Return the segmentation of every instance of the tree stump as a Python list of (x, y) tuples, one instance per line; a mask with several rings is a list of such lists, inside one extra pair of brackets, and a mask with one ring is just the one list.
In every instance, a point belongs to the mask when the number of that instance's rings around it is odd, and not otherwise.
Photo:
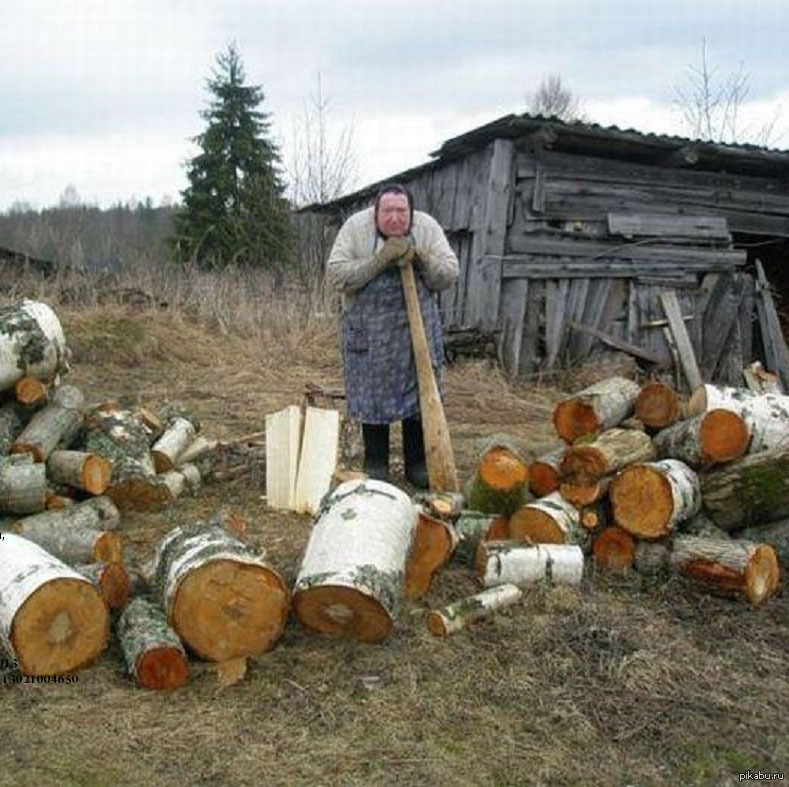
[(106, 646), (108, 631), (108, 614), (104, 602), (91, 582), (31, 541), (5, 532), (0, 549), (0, 643), (17, 662), (21, 672), (30, 675), (57, 675), (74, 672), (95, 660)]
[(612, 525), (603, 528), (595, 538), (592, 547), (593, 558), (597, 566), (608, 569), (621, 570), (631, 568), (634, 564), (636, 549), (636, 541), (630, 533), (617, 525)]
[(510, 539), (527, 540), (537, 543), (570, 544), (586, 545), (588, 538), (588, 533), (580, 524), (578, 517), (578, 510), (564, 499), (557, 491), (550, 495), (523, 506), (510, 517)]
[(194, 441), (197, 431), (197, 427), (193, 421), (182, 416), (175, 416), (170, 420), (161, 436), (152, 447), (151, 452), (156, 472), (161, 473), (173, 470), (179, 457)]
[(658, 539), (673, 532), (677, 524), (695, 515), (701, 506), (701, 495), (698, 475), (690, 468), (679, 460), (666, 459), (655, 462), (632, 465), (626, 468), (612, 481), (609, 492), (615, 522), (636, 537), (646, 539)]
[(671, 458), (680, 460), (692, 468), (697, 469), (714, 464), (721, 464), (743, 456), (747, 451), (750, 435), (745, 421), (735, 411), (717, 408), (689, 418), (657, 433), (652, 439), (659, 458)]
[(481, 541), (506, 539), (509, 535), (509, 523), (507, 517), (478, 511), (464, 510), (457, 520), (454, 527), (458, 538), (458, 542), (453, 555), (458, 561), (468, 565), (472, 564), (475, 559), (478, 546)]
[(32, 457), (28, 455), (13, 455), (5, 457), (0, 457), (0, 510), (12, 514), (24, 515), (44, 511), (46, 507), (47, 483), (44, 465), (34, 463)]
[(153, 560), (151, 585), (154, 596), (162, 605), (169, 623), (188, 647), (201, 659), (217, 662), (261, 653), (274, 647), (283, 632), (288, 610), (288, 592), (279, 574), (267, 563), (263, 554), (258, 554), (217, 524), (199, 522), (171, 530), (160, 543)]
[(635, 401), (640, 390), (637, 383), (622, 377), (612, 377), (597, 383), (558, 403), (553, 412), (553, 421), (557, 434), (568, 443), (572, 443), (580, 437), (601, 432), (617, 425), (633, 413)]
[(61, 484), (88, 492), (93, 495), (102, 495), (108, 486), (112, 472), (112, 464), (106, 459), (98, 455), (81, 451), (63, 450), (57, 450), (52, 452), (46, 462), (47, 474), (50, 481), (56, 484)]
[(584, 557), (581, 549), (578, 545), (558, 544), (536, 544), (532, 545), (509, 541), (491, 541), (481, 543), (477, 554), (476, 569), (477, 577), (485, 588), (510, 583), (520, 587), (544, 581), (554, 584), (578, 585), (583, 577)]
[(311, 534), (295, 584), (293, 602), (295, 615), (306, 627), (334, 636), (344, 636), (366, 642), (381, 642), (389, 635), (402, 597), (406, 559), (416, 525), (417, 512), (407, 495), (395, 486), (375, 480), (345, 482), (336, 488), (325, 501)]
[(562, 446), (537, 458), (529, 467), (529, 491), (537, 498), (546, 496), (559, 489), (559, 468), (566, 451), (566, 447)]
[(486, 439), (478, 450), (474, 475), (470, 478), (465, 491), (466, 506), (470, 509), (487, 513), (509, 515), (527, 500), (528, 463), (516, 441), (508, 436), (499, 434)]
[(778, 587), (780, 572), (774, 549), (769, 545), (737, 540), (715, 540), (691, 536), (679, 535), (674, 540), (670, 561), (673, 566), (689, 577), (717, 591), (727, 594), (743, 595), (754, 605), (759, 605), (772, 595)]
[(429, 591), (437, 573), (449, 560), (457, 543), (458, 538), (452, 526), (440, 519), (429, 515), (420, 509), (416, 528), (406, 564), (404, 593), (407, 600), (417, 600)]
[(445, 637), (462, 630), (474, 622), (488, 617), (494, 612), (517, 603), (522, 597), (524, 591), (512, 584), (502, 584), (488, 589), (482, 592), (455, 602), (438, 610), (431, 610), (426, 617), (427, 628), (434, 636)]
[(124, 608), (128, 602), (130, 597), (131, 582), (128, 574), (122, 563), (94, 563), (75, 566), (76, 571), (91, 581), (99, 591), (109, 609), (116, 610)]
[(667, 384), (657, 381), (647, 383), (641, 388), (635, 403), (635, 415), (647, 428), (663, 429), (672, 425), (682, 418), (682, 402), (677, 391)]

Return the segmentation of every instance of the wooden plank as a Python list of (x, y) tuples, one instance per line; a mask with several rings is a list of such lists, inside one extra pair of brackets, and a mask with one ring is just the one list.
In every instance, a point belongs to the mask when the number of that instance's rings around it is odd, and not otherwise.
[(744, 292), (739, 315), (741, 343), (744, 365), (750, 364), (753, 360), (753, 325), (754, 315), (756, 308), (754, 298), (754, 281), (750, 274), (744, 272), (743, 276)]
[[(584, 309), (589, 289), (590, 279), (585, 279), (576, 278), (569, 281), (569, 289), (567, 298), (566, 319), (582, 322)], [(562, 334), (559, 350), (559, 357), (561, 362), (567, 365), (571, 365), (571, 360), (575, 346), (573, 340), (576, 335), (571, 331), (564, 330)]]
[(718, 280), (709, 294), (703, 316), (703, 323), (705, 327), (700, 358), (700, 364), (705, 379), (710, 380), (720, 361), (735, 322), (739, 322), (739, 314), (745, 287), (743, 278), (732, 274), (724, 274)]
[(662, 365), (666, 362), (664, 358), (643, 348), (617, 338), (606, 332), (588, 325), (581, 324), (574, 321), (567, 321), (568, 328), (593, 336), (610, 346), (628, 353), (634, 356), (658, 365)]
[(519, 366), (529, 286), (529, 281), (524, 279), (506, 281), (502, 286), (501, 305), (502, 328), (501, 349), (502, 361), (505, 369), (512, 377), (518, 374)]
[(637, 294), (637, 285), (636, 281), (631, 279), (628, 283), (627, 318), (626, 335), (626, 340), (631, 344), (635, 345), (638, 341), (640, 334), (639, 312)]
[[(697, 276), (709, 270), (717, 270), (725, 273), (736, 269), (724, 261), (706, 263), (702, 262), (687, 263), (680, 266), (675, 266), (650, 263), (636, 264), (628, 262), (614, 263), (603, 261), (586, 261), (582, 262), (564, 261), (552, 262), (543, 258), (538, 262), (527, 263), (523, 258), (517, 259), (508, 256), (503, 259), (502, 278), (620, 278), (649, 278), (654, 283), (666, 285), (697, 288)], [(660, 277), (652, 275), (662, 268), (670, 275)]]
[(630, 214), (608, 212), (607, 217), (609, 234), (630, 237), (663, 237), (721, 241), (730, 242), (731, 236), (728, 230), (726, 219), (718, 216), (695, 216), (646, 213)]
[(547, 280), (546, 285), (546, 310), (545, 341), (546, 351), (545, 368), (553, 369), (559, 356), (562, 338), (565, 332), (564, 328), (566, 312), (569, 280), (562, 279), (560, 280)]
[(766, 277), (763, 266), (760, 260), (756, 259), (755, 264), (757, 274), (756, 287), (757, 305), (762, 336), (768, 370), (778, 375), (784, 391), (789, 391), (789, 354), (775, 307), (769, 283)]
[(682, 316), (676, 294), (673, 290), (660, 293), (660, 300), (665, 314), (669, 322), (669, 326), (688, 385), (691, 391), (703, 383), (703, 379), (699, 370), (693, 350)]
[[(613, 279), (595, 279), (590, 284), (584, 306), (580, 323), (596, 328), (600, 327), (603, 311), (613, 285)], [(586, 359), (594, 343), (594, 338), (588, 333), (578, 337), (574, 343), (573, 363), (579, 363)]]
[(330, 488), (332, 476), (336, 469), (339, 443), (339, 412), (335, 410), (307, 407), (305, 417), (304, 432), (296, 482), (293, 509), (301, 513), (317, 514), (321, 500)]
[(529, 283), (528, 297), (521, 346), (521, 351), (519, 363), (519, 373), (528, 373), (534, 371), (538, 368), (540, 360), (539, 349), (541, 336), (540, 329), (543, 313), (545, 297), (545, 281), (533, 281)]
[(265, 416), (266, 485), (266, 499), (268, 507), (279, 510), (293, 510), (295, 499), (295, 491), (301, 435), (301, 411), (298, 406), (292, 405), (282, 410)]

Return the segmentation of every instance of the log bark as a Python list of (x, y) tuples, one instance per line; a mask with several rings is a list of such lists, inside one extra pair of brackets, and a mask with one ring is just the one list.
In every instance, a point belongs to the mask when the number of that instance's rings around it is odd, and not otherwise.
[(273, 648), (282, 635), (288, 610), (288, 593), (282, 579), (261, 554), (257, 553), (217, 524), (199, 522), (171, 530), (159, 544), (153, 560), (151, 585), (154, 597), (162, 605), (169, 623), (188, 647), (206, 661), (222, 661), (260, 653)]
[(789, 519), (768, 524), (746, 528), (736, 533), (736, 538), (748, 541), (767, 544), (773, 547), (780, 563), (785, 571), (789, 571)]
[(188, 680), (189, 668), (186, 653), (175, 631), (169, 626), (164, 612), (158, 605), (142, 596), (131, 601), (120, 616), (117, 625), (118, 638), (125, 657), (128, 670), (143, 688), (161, 690), (172, 689), (185, 685)]
[(757, 393), (745, 388), (724, 387), (706, 384), (695, 389), (688, 403), (688, 415), (693, 416), (717, 408), (723, 408), (734, 411), (743, 419), (751, 435), (748, 453), (753, 453), (789, 447), (789, 396), (775, 393)]
[(664, 573), (668, 569), (671, 549), (671, 542), (669, 538), (655, 541), (637, 541), (633, 564), (636, 571), (645, 575), (652, 576)]
[(217, 451), (220, 446), (220, 442), (215, 439), (209, 439), (199, 434), (178, 456), (176, 460), (176, 466), (179, 467), (186, 464), (194, 463)]
[(577, 508), (566, 501), (557, 491), (550, 495), (523, 506), (510, 517), (510, 538), (517, 540), (528, 540), (535, 543), (574, 544), (585, 546), (588, 540), (588, 532), (580, 525)]
[(488, 617), (496, 611), (516, 604), (523, 597), (523, 590), (512, 584), (502, 584), (488, 589), (472, 596), (463, 599), (437, 610), (431, 610), (426, 617), (427, 628), (434, 636), (445, 637), (462, 630), (474, 622)]
[(164, 432), (152, 447), (151, 452), (156, 472), (160, 473), (173, 470), (180, 455), (194, 441), (197, 431), (195, 424), (190, 419), (180, 416), (176, 416), (170, 420)]
[(578, 545), (558, 544), (538, 544), (530, 545), (512, 541), (490, 541), (481, 543), (477, 556), (476, 567), (477, 577), (485, 588), (510, 583), (520, 587), (544, 581), (554, 584), (578, 585), (583, 577), (584, 557), (581, 549)]
[(57, 446), (68, 447), (77, 435), (83, 423), (85, 400), (81, 391), (73, 385), (62, 385), (56, 390), (48, 404), (35, 413), (27, 425), (17, 437), (10, 449), (11, 453), (30, 453), (36, 462), (46, 462), (49, 455)]
[(17, 380), (27, 375), (49, 383), (68, 370), (68, 352), (61, 324), (53, 310), (46, 303), (30, 300), (22, 300), (0, 308), (0, 391), (9, 390)]
[(417, 518), (416, 508), (400, 489), (379, 480), (348, 481), (337, 487), (326, 500), (313, 529), (295, 583), (293, 602), (295, 615), (307, 627), (329, 635), (350, 637), (364, 642), (381, 642), (390, 634), (402, 595), (406, 560)]
[(176, 469), (160, 474), (157, 479), (157, 484), (163, 486), (160, 495), (163, 504), (168, 504), (184, 494), (197, 494), (201, 487), (202, 481), (199, 469), (193, 463), (180, 466)]
[(466, 504), (469, 509), (496, 514), (509, 515), (528, 499), (528, 462), (520, 447), (512, 437), (498, 434), (486, 439), (478, 451), (474, 474), (469, 480), (465, 492)]
[(98, 592), (88, 580), (29, 540), (4, 532), (0, 553), (0, 643), (17, 662), (21, 672), (30, 675), (57, 675), (74, 672), (94, 661), (105, 648), (108, 634), (108, 612)]
[(640, 389), (637, 383), (622, 377), (612, 377), (588, 387), (571, 397), (561, 401), (554, 409), (553, 420), (557, 434), (568, 443), (572, 443), (579, 437), (597, 433), (616, 426), (631, 415)]
[(24, 515), (44, 511), (46, 507), (47, 483), (44, 465), (34, 463), (32, 457), (28, 455), (13, 455), (0, 458), (0, 510), (11, 514)]
[(91, 581), (99, 591), (109, 609), (116, 610), (124, 608), (130, 599), (131, 581), (127, 571), (121, 563), (94, 563), (74, 566), (76, 571)]
[(652, 539), (660, 538), (673, 532), (678, 524), (698, 513), (701, 505), (701, 495), (698, 476), (691, 468), (677, 460), (668, 459), (649, 463), (632, 465), (620, 472), (612, 482), (609, 491), (614, 521), (637, 538)]
[(627, 531), (616, 525), (611, 525), (603, 528), (595, 538), (592, 547), (592, 553), (596, 565), (606, 569), (621, 570), (633, 567), (636, 550), (636, 539)]
[(646, 427), (661, 429), (671, 426), (681, 418), (683, 409), (681, 399), (677, 391), (667, 384), (658, 381), (654, 381), (642, 386), (635, 403), (635, 415)]
[(559, 489), (559, 468), (566, 451), (566, 447), (562, 446), (539, 457), (529, 467), (529, 491), (537, 498), (546, 496)]
[(657, 433), (652, 439), (659, 458), (672, 458), (680, 460), (695, 470), (715, 464), (721, 464), (739, 458), (746, 453), (750, 439), (748, 428), (742, 417), (732, 410), (717, 408), (689, 418)]
[(47, 472), (50, 481), (56, 484), (61, 484), (88, 492), (93, 495), (102, 495), (108, 486), (112, 472), (112, 466), (109, 460), (96, 454), (81, 451), (65, 450), (57, 450), (52, 452), (46, 462)]
[(467, 565), (473, 564), (479, 544), (483, 541), (508, 539), (509, 533), (509, 525), (508, 518), (504, 516), (469, 510), (464, 510), (456, 521), (454, 528), (458, 537), (458, 542), (453, 555), (455, 559)]
[(7, 401), (0, 408), (0, 455), (4, 455), (9, 453), (11, 446), (30, 420), (34, 412), (32, 408), (25, 407), (14, 401)]
[(718, 527), (728, 531), (789, 517), (789, 449), (772, 449), (768, 451), (748, 455), (727, 465), (700, 473), (701, 493), (705, 509)]
[(674, 540), (670, 561), (672, 566), (691, 578), (713, 589), (729, 594), (743, 595), (754, 605), (760, 605), (775, 592), (779, 583), (780, 570), (774, 549), (770, 545), (736, 540), (715, 540), (692, 536), (679, 535)]
[(438, 572), (449, 560), (458, 541), (454, 528), (449, 524), (420, 510), (416, 527), (406, 565), (404, 592), (405, 598), (409, 600), (419, 599), (429, 591)]
[(681, 531), (683, 535), (692, 535), (700, 537), (722, 540), (732, 538), (727, 532), (717, 526), (703, 509), (694, 516), (682, 523)]

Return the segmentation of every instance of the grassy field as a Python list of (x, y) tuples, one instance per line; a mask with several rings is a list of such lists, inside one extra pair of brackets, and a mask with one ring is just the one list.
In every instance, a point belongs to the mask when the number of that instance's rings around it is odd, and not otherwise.
[[(291, 619), (277, 648), (253, 661), (243, 681), (222, 689), (211, 666), (193, 662), (190, 684), (170, 693), (145, 692), (130, 681), (114, 641), (96, 664), (80, 672), (77, 685), (0, 686), (0, 785), (532, 785), (725, 785), (738, 783), (740, 772), (789, 772), (789, 595), (784, 587), (761, 609), (706, 594), (678, 578), (650, 579), (590, 572), (578, 589), (536, 587), (526, 592), (524, 604), (442, 642), (430, 635), (423, 622), (426, 610), (477, 590), (468, 569), (452, 565), (441, 574), (427, 598), (406, 608), (390, 639), (378, 646), (329, 639), (309, 632)], [(81, 386), (90, 401), (129, 395), (153, 406), (177, 400), (201, 417), (205, 434), (225, 439), (263, 428), (264, 414), (300, 401), (307, 381), (331, 388), (341, 386), (335, 315), (318, 314), (261, 296), (252, 316), (227, 304), (134, 311), (111, 305), (57, 306), (74, 355), (69, 381)], [(562, 390), (544, 385), (511, 384), (485, 360), (450, 367), (446, 382), (447, 412), (462, 478), (468, 474), (474, 440), (493, 431), (510, 431), (540, 452), (555, 442), (549, 416)], [(259, 478), (207, 485), (200, 497), (182, 499), (159, 514), (129, 514), (123, 519), (127, 550), (133, 558), (145, 558), (163, 532), (231, 504), (251, 522), (251, 541), (267, 549), (271, 562), (292, 582), (312, 524), (308, 518), (267, 511)]]

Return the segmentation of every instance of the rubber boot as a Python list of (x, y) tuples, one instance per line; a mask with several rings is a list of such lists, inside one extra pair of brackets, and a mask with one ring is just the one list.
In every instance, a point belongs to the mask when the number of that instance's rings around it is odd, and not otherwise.
[(389, 424), (374, 424), (362, 423), (362, 428), (364, 447), (364, 457), (363, 468), (365, 473), (372, 479), (389, 482)]
[(424, 441), (421, 416), (418, 414), (402, 421), (403, 450), (406, 479), (414, 486), (420, 489), (429, 489), (429, 482), (425, 459)]

